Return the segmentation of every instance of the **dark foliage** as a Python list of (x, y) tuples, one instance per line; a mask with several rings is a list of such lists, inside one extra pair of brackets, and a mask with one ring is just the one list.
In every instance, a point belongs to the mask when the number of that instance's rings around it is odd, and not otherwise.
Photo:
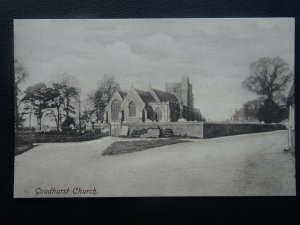
[(262, 104), (263, 104), (263, 99), (261, 98), (253, 100), (244, 103), (243, 108), (245, 112), (245, 116), (253, 118), (251, 117), (253, 117), (257, 119), (258, 121), (262, 122), (263, 120), (260, 113), (259, 112), (260, 109)]
[[(279, 57), (271, 58), (265, 57), (267, 58), (262, 58), (257, 61), (250, 64), (250, 76), (243, 82), (243, 86), (247, 89), (257, 94), (261, 98), (256, 100), (249, 102), (244, 105), (246, 111), (256, 117), (259, 121), (263, 121), (266, 123), (275, 123), (280, 122), (288, 117), (287, 108), (287, 100), (285, 94), (286, 89), (290, 83), (293, 77), (293, 73), (286, 62)], [(263, 102), (260, 101), (264, 98)]]
[(258, 112), (257, 116), (263, 121), (266, 123), (278, 123), (287, 118), (288, 118), (288, 108), (284, 106), (279, 106), (276, 102), (271, 99), (266, 99), (261, 106), (258, 111)]
[(44, 114), (44, 110), (48, 108), (49, 106), (49, 102), (50, 98), (47, 86), (43, 83), (39, 83), (34, 85), (27, 88), (25, 92), (25, 96), (23, 100), (24, 101), (26, 105), (25, 110), (33, 110), (33, 112), (36, 116), (38, 119), (40, 128), (41, 130), (41, 120)]
[(15, 145), (17, 146), (28, 145), (32, 145), (33, 141), (34, 143), (33, 137), (33, 133), (31, 132), (17, 132), (15, 136)]
[(204, 134), (204, 138), (212, 138), (226, 136), (245, 134), (264, 132), (266, 132), (278, 130), (283, 130), (287, 128), (284, 125), (280, 124), (245, 124), (215, 123), (204, 123), (204, 129), (203, 127)]
[(33, 136), (33, 142), (36, 143), (44, 143), (63, 142), (76, 142), (87, 141), (97, 139), (107, 135), (108, 134), (103, 134), (99, 132), (88, 132), (82, 133), (75, 131), (70, 131), (60, 132), (52, 131), (54, 132), (39, 133), (35, 133)]
[(71, 125), (75, 126), (76, 124), (75, 119), (69, 116), (67, 116), (62, 124), (62, 130), (65, 130), (63, 131), (71, 129), (70, 127)]

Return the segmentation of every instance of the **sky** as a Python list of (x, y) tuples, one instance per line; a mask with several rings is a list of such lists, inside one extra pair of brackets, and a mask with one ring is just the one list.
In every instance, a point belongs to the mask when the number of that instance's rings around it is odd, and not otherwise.
[(194, 101), (195, 107), (200, 109), (203, 116), (209, 120), (220, 121), (229, 119), (237, 108), (242, 107), (243, 103), (258, 96), (242, 88), (242, 83), (249, 75), (249, 64), (263, 57), (274, 57), (278, 56), (285, 60), (294, 71), (294, 18), (256, 18), (222, 19), (202, 19), (106, 19), (90, 20), (86, 19), (66, 20), (14, 20), (14, 48), (15, 58), (21, 62), (29, 73), (29, 77), (22, 85), (23, 90), (30, 85), (41, 82), (48, 84), (62, 74), (76, 76), (82, 95), (87, 95), (97, 88), (99, 81), (106, 75), (112, 75), (120, 85), (122, 90), (128, 90), (132, 85), (138, 89), (148, 89), (150, 84), (153, 88), (164, 90), (164, 83), (180, 81), (183, 75), (188, 75), (193, 86)]

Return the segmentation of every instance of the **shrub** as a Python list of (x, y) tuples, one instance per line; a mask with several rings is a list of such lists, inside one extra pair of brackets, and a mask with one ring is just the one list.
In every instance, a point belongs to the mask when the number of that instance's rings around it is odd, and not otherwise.
[(80, 133), (76, 131), (69, 131), (61, 132), (51, 131), (53, 132), (41, 133), (35, 133), (34, 136), (34, 142), (38, 143), (59, 142), (74, 142), (87, 141), (97, 139), (107, 135), (108, 134), (103, 134), (99, 132), (90, 132)]
[(31, 133), (25, 132), (27, 133), (23, 132), (17, 132), (15, 136), (15, 145), (18, 146), (27, 145), (31, 146), (32, 145), (34, 140), (33, 139), (33, 134)]

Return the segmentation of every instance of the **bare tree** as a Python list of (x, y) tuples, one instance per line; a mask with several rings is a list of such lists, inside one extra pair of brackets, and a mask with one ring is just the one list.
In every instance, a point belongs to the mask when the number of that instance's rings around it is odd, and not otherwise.
[(25, 81), (28, 77), (29, 76), (23, 64), (21, 63), (16, 59), (14, 61), (15, 71), (15, 75), (14, 92), (15, 110), (15, 126), (17, 130), (22, 123), (24, 119), (23, 119), (22, 115), (24, 115), (19, 112), (19, 108), (23, 100), (20, 96), (22, 92), (20, 86), (21, 83), (25, 82)]
[(82, 112), (81, 119), (86, 122), (90, 122), (91, 121), (93, 116), (95, 112), (94, 104), (91, 98), (89, 97), (85, 99), (82, 102), (83, 107), (82, 108)]
[(293, 76), (293, 73), (289, 67), (289, 66), (284, 60), (279, 57), (273, 58), (262, 58), (255, 62), (251, 63), (249, 68), (250, 72), (250, 76), (242, 83), (244, 87), (260, 96), (262, 96), (268, 99), (272, 99), (277, 98), (283, 94), (287, 87)]
[(99, 86), (95, 92), (91, 95), (89, 96), (91, 101), (94, 103), (95, 113), (96, 111), (97, 123), (103, 116), (103, 114), (106, 106), (109, 101), (113, 95), (115, 91), (120, 89), (119, 84), (115, 82), (114, 77), (105, 75), (101, 81), (99, 82)]

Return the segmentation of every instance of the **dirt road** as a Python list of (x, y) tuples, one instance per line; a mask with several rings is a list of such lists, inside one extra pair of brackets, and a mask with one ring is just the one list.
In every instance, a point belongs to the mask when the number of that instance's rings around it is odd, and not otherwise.
[[(287, 131), (275, 131), (271, 132), (234, 136), (202, 140), (198, 139), (191, 142), (165, 146), (138, 152), (113, 156), (102, 156), (101, 152), (114, 141), (121, 139), (108, 137), (92, 141), (77, 143), (63, 143), (41, 144), (29, 151), (15, 157), (15, 197), (65, 197), (140, 196), (218, 196), (281, 195), (295, 195), (295, 158), (289, 153), (284, 153), (283, 149), (287, 147)], [(54, 194), (37, 194), (37, 190), (50, 190), (51, 188), (68, 190), (68, 193)], [(74, 193), (74, 188), (85, 190), (96, 190), (95, 193), (82, 194)]]

